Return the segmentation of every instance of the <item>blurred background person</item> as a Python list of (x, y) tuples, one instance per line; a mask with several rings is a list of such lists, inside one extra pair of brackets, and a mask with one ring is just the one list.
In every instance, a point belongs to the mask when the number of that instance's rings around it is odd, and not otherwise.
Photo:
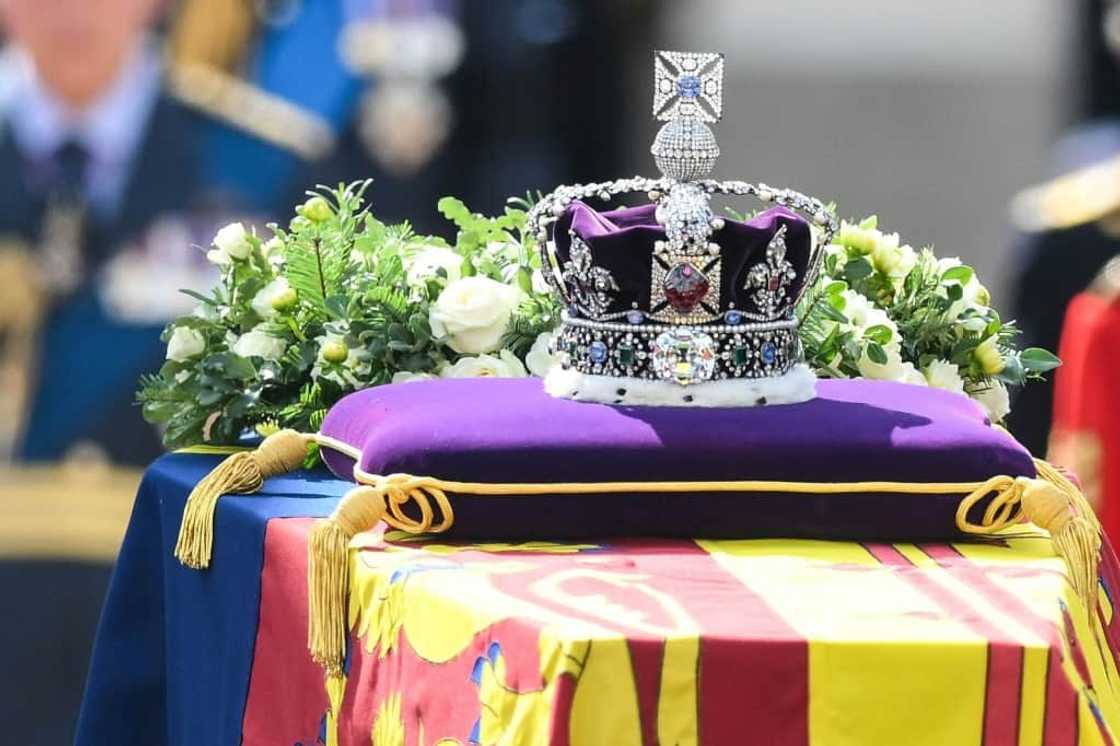
[(1050, 459), (1077, 472), (1112, 541), (1120, 540), (1120, 427), (1116, 419), (1120, 406), (1113, 379), (1120, 347), (1120, 309), (1116, 302), (1120, 289), (1120, 168), (1120, 4), (1114, 0), (1082, 0), (1078, 69), (1078, 122), (1054, 148), (1053, 180), (1024, 191), (1014, 201), (1013, 218), (1022, 232), (1017, 260), (1017, 293), (1014, 311), (1027, 343), (1058, 351), (1064, 363), (1049, 384), (1030, 386), (1016, 403), (1010, 425), (1017, 436), (1037, 453), (1048, 452)]
[(477, 210), (498, 211), (508, 195), (616, 171), (628, 160), (629, 119), (603, 122), (597, 112), (631, 102), (644, 111), (647, 86), (631, 81), (629, 70), (646, 68), (657, 3), (562, 0), (181, 0), (0, 0), (0, 25), (6, 44), (0, 58), (0, 456), (0, 491), (7, 516), (0, 523), (0, 589), (14, 607), (0, 618), (0, 669), (11, 673), (0, 686), (0, 720), (13, 743), (69, 743), (99, 608), (138, 477), (136, 469), (159, 454), (159, 438), (132, 403), (138, 377), (163, 363), (162, 325), (196, 305), (179, 288), (208, 289), (213, 276), (204, 251), (218, 228), (234, 220), (261, 229), (270, 220), (286, 220), (309, 187), (371, 177), (373, 209), (385, 220), (410, 219), (419, 230), (446, 234), (448, 226), (434, 209), (438, 197), (454, 193)]
[(68, 743), (83, 681), (88, 652), (135, 476), (98, 467), (105, 462), (140, 464), (158, 454), (158, 438), (132, 404), (136, 377), (159, 366), (164, 352), (158, 336), (166, 320), (187, 309), (175, 289), (206, 283), (210, 271), (193, 244), (205, 244), (217, 226), (237, 215), (265, 215), (270, 205), (260, 194), (223, 182), (210, 139), (229, 124), (208, 108), (189, 105), (174, 87), (155, 29), (168, 6), (157, 0), (0, 0), (0, 23), (7, 41), (0, 64), (0, 298), (0, 313), (0, 457), (15, 462), (76, 461), (75, 470), (8, 469), (1, 476), (5, 517), (0, 537), (0, 584), (13, 609), (0, 620), (0, 669), (13, 673), (0, 684), (0, 720), (16, 742), (44, 744)]

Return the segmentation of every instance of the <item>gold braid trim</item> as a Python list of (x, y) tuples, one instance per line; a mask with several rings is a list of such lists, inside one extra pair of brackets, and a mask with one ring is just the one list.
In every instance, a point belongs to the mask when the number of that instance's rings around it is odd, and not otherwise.
[[(501, 483), (465, 482), (401, 474), (379, 475), (361, 470), (359, 449), (324, 435), (301, 435), (287, 429), (268, 437), (257, 450), (232, 455), (196, 486), (187, 502), (176, 555), (186, 565), (202, 569), (209, 565), (215, 504), (220, 494), (255, 492), (267, 477), (299, 467), (311, 442), (342, 453), (355, 460), (354, 477), (358, 485), (344, 496), (330, 517), (316, 522), (309, 540), (309, 648), (314, 659), (332, 675), (340, 672), (347, 638), (348, 546), (353, 537), (383, 521), (391, 527), (415, 534), (447, 532), (455, 522), (449, 494), (481, 496), (521, 496), (600, 493), (707, 493), (714, 492), (818, 494), (896, 493), (915, 494), (964, 494), (956, 514), (956, 527), (964, 534), (991, 535), (1027, 520), (1050, 533), (1056, 555), (1064, 560), (1071, 585), (1090, 615), (1095, 613), (1101, 543), (1100, 524), (1080, 490), (1056, 468), (1041, 459), (1035, 459), (1037, 478), (996, 475), (983, 482), (905, 482), (877, 481), (829, 483), (758, 480), (728, 481)], [(979, 522), (969, 521), (970, 509), (988, 497), (992, 497)]]

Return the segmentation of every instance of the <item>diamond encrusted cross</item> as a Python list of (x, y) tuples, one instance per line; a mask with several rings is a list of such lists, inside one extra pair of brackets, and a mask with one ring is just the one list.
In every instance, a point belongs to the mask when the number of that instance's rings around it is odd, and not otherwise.
[(658, 50), (655, 54), (655, 69), (653, 115), (657, 120), (666, 121), (682, 117), (694, 117), (705, 122), (717, 122), (722, 116), (722, 94), (724, 63), (724, 56), (719, 53), (695, 53)]

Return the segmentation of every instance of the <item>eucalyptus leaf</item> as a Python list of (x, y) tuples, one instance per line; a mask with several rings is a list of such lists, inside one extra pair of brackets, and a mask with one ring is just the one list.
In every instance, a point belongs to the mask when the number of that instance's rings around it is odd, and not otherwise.
[(851, 282), (854, 282), (868, 277), (872, 275), (874, 270), (871, 264), (864, 257), (860, 257), (850, 260), (845, 266), (843, 272), (844, 278)]
[(885, 350), (881, 345), (875, 342), (870, 342), (866, 348), (868, 358), (873, 362), (880, 365), (885, 365), (888, 361), (888, 357)]
[(884, 325), (875, 325), (868, 328), (864, 331), (864, 337), (880, 345), (885, 345), (889, 343), (893, 337), (893, 333), (891, 329)]
[(1061, 366), (1061, 360), (1056, 356), (1044, 349), (1035, 347), (1031, 347), (1021, 351), (1019, 359), (1024, 369), (1029, 372), (1036, 373), (1042, 373), (1054, 370)]
[(247, 380), (256, 376), (256, 369), (249, 360), (232, 352), (223, 352), (208, 357), (203, 366), (210, 371), (218, 372), (227, 379), (242, 380)]
[(1018, 355), (1004, 356), (1004, 369), (998, 374), (997, 378), (1007, 384), (1017, 386), (1022, 385), (1025, 381), (1025, 371)]
[(975, 271), (970, 266), (964, 265), (959, 265), (947, 269), (942, 275), (942, 281), (956, 281), (962, 285), (966, 285), (972, 280), (975, 275)]

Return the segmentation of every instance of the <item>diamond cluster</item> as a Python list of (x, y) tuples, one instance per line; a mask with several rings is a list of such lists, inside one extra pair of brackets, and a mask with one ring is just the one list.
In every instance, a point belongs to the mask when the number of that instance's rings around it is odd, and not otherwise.
[(674, 381), (682, 385), (733, 378), (764, 378), (783, 374), (800, 360), (800, 351), (795, 321), (770, 324), (723, 325), (700, 327), (661, 325), (633, 326), (590, 322), (580, 319), (565, 318), (565, 322), (553, 343), (561, 365), (587, 374)]

